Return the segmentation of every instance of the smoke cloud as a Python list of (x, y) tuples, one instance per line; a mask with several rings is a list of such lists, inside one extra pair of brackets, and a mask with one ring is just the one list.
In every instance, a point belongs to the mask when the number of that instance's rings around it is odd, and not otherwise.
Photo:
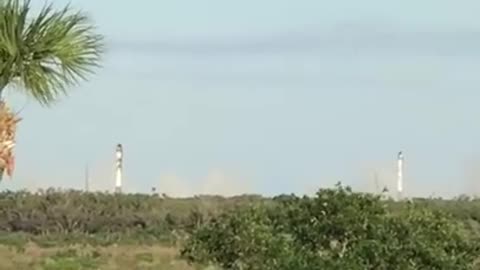
[(480, 156), (475, 156), (477, 157), (472, 157), (468, 159), (465, 163), (464, 167), (465, 179), (465, 194), (471, 196), (479, 196), (480, 194)]
[(165, 174), (160, 177), (160, 182), (157, 188), (158, 192), (163, 193), (171, 197), (190, 197), (196, 195), (213, 195), (230, 196), (246, 194), (250, 194), (254, 191), (253, 186), (251, 181), (246, 179), (233, 173), (226, 173), (225, 171), (218, 169), (213, 169), (208, 172), (207, 176), (198, 181), (180, 177), (176, 174), (172, 173)]

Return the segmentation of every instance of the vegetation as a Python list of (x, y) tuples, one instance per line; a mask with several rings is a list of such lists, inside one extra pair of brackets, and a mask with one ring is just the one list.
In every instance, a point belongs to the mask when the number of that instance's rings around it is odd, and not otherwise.
[[(185, 199), (175, 199), (157, 195), (88, 193), (76, 191), (58, 191), (52, 189), (35, 193), (21, 192), (0, 192), (0, 245), (14, 249), (7, 249), (16, 260), (23, 260), (33, 249), (42, 255), (30, 264), (39, 265), (45, 269), (113, 269), (107, 267), (127, 258), (111, 254), (130, 246), (135, 255), (128, 255), (131, 269), (159, 269), (158, 265), (175, 262), (179, 269), (191, 269), (202, 266), (212, 265), (229, 269), (474, 269), (480, 254), (479, 224), (480, 200), (461, 197), (455, 200), (421, 199), (398, 203), (372, 195), (355, 193), (347, 188), (322, 189), (313, 197), (300, 197), (289, 195), (267, 198), (250, 195), (227, 198), (216, 196), (201, 196)], [(69, 247), (75, 251), (66, 252), (63, 247)], [(133, 265), (141, 263), (145, 268)]]
[(11, 241), (11, 235), (15, 233), (15, 241), (25, 242), (34, 239), (38, 244), (47, 245), (51, 241), (78, 242), (78, 241), (106, 245), (116, 242), (140, 243), (154, 243), (159, 241), (167, 243), (175, 243), (200, 224), (225, 210), (242, 204), (266, 200), (256, 196), (246, 196), (228, 199), (214, 196), (203, 196), (186, 199), (173, 199), (165, 197), (135, 194), (126, 195), (99, 193), (87, 193), (76, 191), (58, 191), (52, 189), (35, 193), (23, 192), (6, 192), (0, 193), (0, 241)]
[[(235, 270), (379, 269), (400, 270), (426, 269), (447, 270), (480, 269), (480, 201), (462, 197), (453, 201), (419, 199), (404, 203), (395, 203), (372, 195), (356, 193), (340, 186), (335, 189), (320, 190), (314, 197), (281, 196), (271, 199), (254, 196), (244, 196), (226, 199), (221, 197), (201, 197), (182, 199), (142, 195), (118, 195), (48, 190), (33, 194), (26, 192), (5, 192), (0, 195), (0, 265), (4, 269), (189, 269), (204, 265)], [(31, 15), (30, 0), (0, 0), (0, 98), (7, 87), (15, 87), (45, 106), (52, 105), (73, 86), (87, 78), (99, 64), (103, 48), (103, 37), (95, 32), (87, 17), (80, 12), (73, 12), (68, 8), (56, 10), (48, 4), (35, 16)], [(0, 139), (0, 180), (5, 169), (10, 176), (13, 170), (13, 156), (12, 151), (18, 119), (0, 99), (1, 109), (0, 133), (4, 134)]]
[(59, 10), (54, 10), (51, 5), (46, 5), (37, 16), (33, 16), (29, 0), (5, 0), (0, 2), (0, 92), (10, 85), (18, 85), (26, 93), (43, 105), (51, 105), (59, 96), (67, 93), (67, 89), (82, 80), (98, 66), (103, 46), (101, 35), (96, 34), (87, 16), (80, 12), (74, 12), (67, 7)]
[(294, 196), (282, 199), (278, 204), (252, 206), (227, 212), (197, 228), (182, 250), (182, 255), (191, 262), (218, 265), (226, 269), (246, 269), (250, 270), (271, 269), (396, 269), (402, 270), (415, 269), (473, 269), (480, 253), (480, 244), (468, 234), (464, 225), (443, 212), (427, 208), (423, 205), (409, 204), (400, 211), (393, 211), (376, 196), (365, 194), (358, 194), (341, 187), (335, 190), (320, 190), (314, 198), (298, 198)]
[(179, 259), (175, 248), (168, 247), (157, 245), (153, 246), (147, 245), (126, 245), (102, 247), (96, 246), (72, 245), (65, 247), (52, 247), (50, 248), (40, 247), (34, 244), (27, 244), (23, 250), (13, 249), (6, 246), (0, 246), (0, 269), (4, 270), (29, 270), (33, 269), (52, 270), (94, 270), (98, 269), (107, 270), (154, 270), (163, 269), (168, 270), (193, 270), (195, 269)]
[[(59, 97), (68, 93), (68, 89), (82, 81), (86, 80), (88, 75), (99, 65), (101, 55), (103, 51), (103, 37), (95, 32), (87, 16), (80, 12), (74, 12), (67, 7), (56, 11), (51, 5), (47, 5), (37, 14), (32, 14), (29, 0), (1, 0), (0, 5), (0, 100), (6, 87), (14, 87), (43, 105), (48, 106), (57, 101)], [(9, 136), (0, 136), (0, 180), (6, 170), (10, 176), (13, 168), (13, 156), (12, 152), (17, 121), (1, 121), (0, 126), (0, 131), (9, 133)], [(6, 118), (15, 118), (10, 114), (6, 114)], [(4, 106), (3, 99), (1, 105)]]

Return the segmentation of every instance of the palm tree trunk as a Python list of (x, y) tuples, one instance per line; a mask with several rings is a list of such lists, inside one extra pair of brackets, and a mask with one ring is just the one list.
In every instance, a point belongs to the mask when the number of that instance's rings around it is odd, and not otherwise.
[(16, 121), (12, 122), (7, 119), (15, 120), (15, 116), (11, 114), (3, 99), (3, 93), (8, 83), (5, 82), (5, 80), (0, 80), (0, 102), (1, 110), (0, 112), (2, 121), (0, 123), (0, 130), (2, 134), (0, 138), (0, 158), (1, 162), (0, 171), (0, 180), (1, 182), (6, 171), (10, 175), (13, 169), (11, 164), (13, 161), (13, 156), (12, 147), (8, 145), (15, 141), (15, 137)]
[[(7, 83), (6, 82), (2, 82), (5, 80), (0, 80), (0, 102), (4, 101), (3, 100), (3, 92), (7, 85)], [(3, 166), (1, 166), (0, 169), (0, 183), (3, 179), (3, 177), (5, 173), (5, 169), (7, 169)], [(0, 143), (2, 143), (1, 140)], [(0, 128), (1, 130), (1, 126)]]

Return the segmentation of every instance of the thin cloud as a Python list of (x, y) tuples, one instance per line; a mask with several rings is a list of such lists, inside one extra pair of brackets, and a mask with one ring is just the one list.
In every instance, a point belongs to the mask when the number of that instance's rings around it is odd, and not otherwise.
[(177, 38), (137, 41), (116, 40), (111, 42), (110, 46), (113, 51), (123, 51), (149, 53), (197, 54), (252, 54), (298, 52), (310, 52), (322, 50), (397, 50), (431, 52), (454, 52), (459, 49), (475, 52), (480, 45), (480, 32), (467, 30), (451, 31), (407, 31), (370, 29), (350, 27), (346, 27), (327, 31), (301, 31), (281, 33), (276, 35), (254, 36), (209, 37), (201, 38)]

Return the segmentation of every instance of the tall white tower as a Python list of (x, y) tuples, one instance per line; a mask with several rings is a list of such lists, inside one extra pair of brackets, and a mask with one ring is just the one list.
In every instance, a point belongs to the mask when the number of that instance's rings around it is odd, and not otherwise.
[(121, 144), (117, 144), (116, 151), (116, 159), (115, 178), (115, 192), (117, 193), (121, 193), (122, 191), (122, 178), (123, 170), (122, 172), (123, 166), (123, 148)]
[(398, 153), (397, 162), (397, 199), (400, 200), (403, 198), (403, 171), (404, 161), (404, 157), (402, 152), (400, 152)]

